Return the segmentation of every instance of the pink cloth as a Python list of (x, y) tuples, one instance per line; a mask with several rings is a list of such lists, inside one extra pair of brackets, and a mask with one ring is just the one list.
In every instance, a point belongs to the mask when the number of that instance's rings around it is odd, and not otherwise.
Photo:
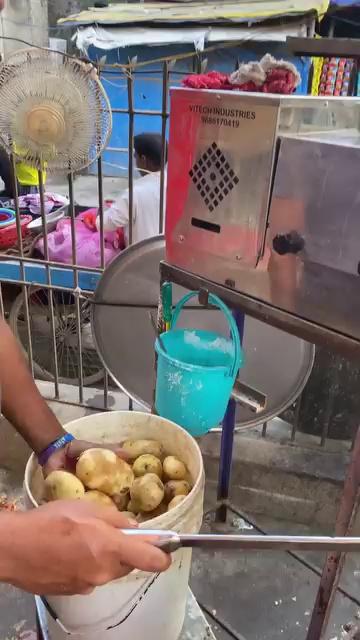
[[(100, 233), (88, 229), (81, 218), (87, 213), (97, 211), (97, 209), (90, 209), (78, 216), (75, 221), (76, 251), (76, 264), (88, 267), (101, 267)], [(73, 260), (72, 251), (72, 243), (71, 222), (70, 218), (63, 218), (57, 224), (56, 230), (48, 234), (48, 242), (49, 260), (68, 264), (72, 264)], [(105, 265), (109, 264), (122, 248), (119, 242), (119, 236), (118, 232), (104, 232), (104, 253)], [(42, 236), (36, 244), (36, 248), (44, 255), (44, 244)]]

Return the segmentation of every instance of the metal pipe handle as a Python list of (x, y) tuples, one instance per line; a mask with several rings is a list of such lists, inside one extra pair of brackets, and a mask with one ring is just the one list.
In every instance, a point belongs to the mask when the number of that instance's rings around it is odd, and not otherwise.
[(168, 553), (172, 553), (182, 547), (194, 547), (230, 550), (235, 549), (250, 550), (301, 551), (351, 551), (360, 552), (360, 537), (291, 536), (273, 535), (247, 535), (193, 534), (179, 534), (173, 531), (162, 530), (131, 529), (133, 530), (123, 530), (123, 533), (136, 536), (140, 535), (154, 537), (153, 544)]

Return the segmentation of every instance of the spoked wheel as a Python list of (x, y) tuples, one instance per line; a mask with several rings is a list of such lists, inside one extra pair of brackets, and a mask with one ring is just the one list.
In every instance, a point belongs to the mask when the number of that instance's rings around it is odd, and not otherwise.
[[(31, 289), (28, 299), (29, 307), (30, 330), (32, 345), (35, 377), (45, 380), (54, 380), (55, 371), (53, 349), (50, 306), (50, 295), (53, 302), (56, 344), (59, 378), (59, 382), (67, 384), (77, 384), (79, 379), (79, 355), (77, 331), (77, 322), (75, 300), (72, 294), (62, 291), (53, 291), (39, 287)], [(103, 380), (103, 367), (97, 353), (92, 337), (90, 317), (91, 305), (87, 300), (80, 300), (80, 320), (82, 343), (83, 380), (85, 387)], [(21, 293), (13, 303), (9, 316), (9, 323), (26, 353), (28, 350), (28, 336), (23, 294)]]

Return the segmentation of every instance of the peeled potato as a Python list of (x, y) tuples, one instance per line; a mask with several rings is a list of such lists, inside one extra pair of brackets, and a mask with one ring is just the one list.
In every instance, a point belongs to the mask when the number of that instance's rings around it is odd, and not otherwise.
[(181, 495), (176, 495), (171, 501), (168, 506), (168, 511), (178, 506), (186, 497), (187, 496)]
[(102, 492), (97, 490), (89, 490), (91, 491), (87, 491), (83, 497), (83, 499), (103, 506), (114, 507), (116, 506), (114, 502), (109, 496)]
[(120, 458), (112, 451), (100, 448), (93, 448), (85, 451), (80, 457), (76, 466), (76, 475), (88, 489), (96, 489), (111, 496), (128, 492), (134, 479), (134, 475), (130, 465)]
[(131, 501), (133, 501), (139, 506), (139, 510), (143, 512), (148, 512), (152, 511), (158, 507), (164, 498), (164, 486), (157, 474), (149, 473), (134, 480), (130, 490)]
[(117, 507), (119, 511), (123, 511), (127, 510), (130, 498), (129, 494), (128, 493), (124, 494), (119, 494), (112, 496), (112, 499)]
[(84, 497), (85, 489), (81, 481), (77, 477), (70, 473), (62, 470), (56, 470), (49, 474), (45, 480), (45, 496), (46, 500), (51, 501), (63, 499), (80, 499)]
[(163, 468), (164, 474), (169, 480), (184, 480), (187, 475), (187, 470), (183, 462), (174, 456), (167, 456), (164, 460), (163, 464)]
[(155, 473), (160, 479), (162, 476), (162, 464), (160, 459), (151, 454), (143, 454), (136, 459), (133, 465), (133, 472), (136, 477), (140, 477), (148, 473)]
[(145, 454), (150, 454), (160, 459), (164, 456), (164, 449), (162, 444), (154, 440), (147, 440), (143, 439), (141, 440), (128, 440), (122, 444), (122, 448), (131, 460), (135, 460), (139, 457)]
[(189, 484), (186, 480), (171, 480), (166, 483), (164, 487), (165, 493), (165, 502), (170, 503), (175, 497), (180, 495), (185, 496), (189, 494), (191, 489)]

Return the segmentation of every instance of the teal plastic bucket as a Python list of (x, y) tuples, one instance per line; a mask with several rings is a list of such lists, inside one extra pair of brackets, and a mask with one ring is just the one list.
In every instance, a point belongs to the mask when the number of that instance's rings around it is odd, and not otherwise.
[(186, 303), (199, 293), (191, 292), (182, 298), (174, 309), (170, 330), (160, 335), (165, 351), (157, 338), (155, 345), (158, 358), (157, 363), (157, 376), (155, 398), (155, 408), (158, 415), (177, 423), (194, 436), (201, 436), (220, 423), (224, 416), (238, 370), (243, 363), (243, 354), (236, 322), (227, 306), (216, 295), (209, 295), (209, 302), (220, 309), (225, 315), (230, 326), (231, 339), (214, 332), (196, 329), (175, 329), (181, 311)]

